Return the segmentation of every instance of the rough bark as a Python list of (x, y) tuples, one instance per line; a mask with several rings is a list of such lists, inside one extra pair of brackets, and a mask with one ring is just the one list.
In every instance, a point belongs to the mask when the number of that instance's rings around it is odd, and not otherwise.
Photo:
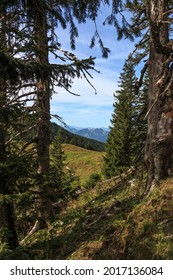
[(51, 196), (50, 192), (49, 185), (45, 183), (45, 178), (49, 171), (49, 156), (50, 134), (50, 80), (48, 71), (46, 70), (48, 66), (49, 62), (48, 57), (48, 41), (47, 30), (46, 13), (43, 9), (39, 9), (35, 15), (35, 33), (36, 47), (37, 49), (36, 54), (37, 60), (42, 66), (43, 70), (37, 82), (37, 113), (38, 117), (37, 126), (37, 159), (38, 165), (37, 172), (38, 176), (37, 185), (37, 196), (38, 198), (36, 202), (37, 218), (37, 229), (47, 227), (49, 223), (49, 221), (53, 219), (53, 212)]
[(170, 67), (170, 49), (168, 37), (168, 24), (164, 20), (164, 15), (167, 9), (167, 1), (159, 1), (151, 0), (147, 2), (147, 14), (150, 25), (150, 46), (149, 69), (149, 79), (148, 102), (148, 124), (147, 139), (145, 149), (145, 160), (148, 172), (148, 179), (146, 193), (150, 192), (153, 186), (161, 179), (169, 176), (172, 162), (172, 155), (173, 151), (172, 147), (173, 141), (173, 97), (171, 93), (170, 83), (171, 79), (172, 71)]

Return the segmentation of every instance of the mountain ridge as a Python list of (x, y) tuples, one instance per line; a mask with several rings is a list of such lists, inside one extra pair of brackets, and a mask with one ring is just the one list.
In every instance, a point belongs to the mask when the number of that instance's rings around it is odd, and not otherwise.
[(79, 128), (71, 126), (72, 127), (68, 127), (67, 130), (80, 136), (85, 137), (91, 139), (92, 139), (105, 143), (107, 140), (109, 132), (109, 129), (107, 128)]
[(79, 135), (75, 133), (73, 133), (66, 129), (53, 122), (51, 124), (51, 143), (59, 131), (60, 130), (61, 130), (62, 144), (67, 143), (65, 144), (70, 144), (75, 145), (79, 147), (87, 149), (101, 152), (105, 151), (105, 145), (103, 142), (93, 139)]

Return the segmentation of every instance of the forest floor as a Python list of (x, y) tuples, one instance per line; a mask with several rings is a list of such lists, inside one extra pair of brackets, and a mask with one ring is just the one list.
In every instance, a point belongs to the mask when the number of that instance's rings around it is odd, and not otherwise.
[[(149, 197), (143, 197), (145, 182), (145, 177), (141, 171), (132, 172), (123, 177), (116, 178), (102, 183), (98, 183), (94, 188), (87, 190), (79, 195), (76, 199), (69, 200), (68, 203), (62, 203), (61, 207), (57, 212), (56, 219), (48, 229), (41, 230), (30, 237), (20, 249), (20, 258), (37, 259), (57, 259), (86, 260), (105, 259), (109, 260), (122, 259), (173, 259), (173, 178), (163, 181), (157, 186)], [(12, 253), (10, 258), (14, 259), (18, 257), (19, 253)]]

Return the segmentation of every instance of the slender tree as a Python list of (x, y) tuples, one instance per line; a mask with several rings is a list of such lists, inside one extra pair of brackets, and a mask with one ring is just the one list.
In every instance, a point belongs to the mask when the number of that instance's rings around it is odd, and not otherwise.
[[(52, 168), (55, 174), (53, 177), (55, 188), (54, 193), (55, 191), (55, 196), (58, 198), (56, 193), (62, 193), (63, 191), (63, 187), (65, 190), (65, 176), (66, 178), (65, 169), (65, 165), (66, 157), (63, 150), (62, 149), (62, 141), (61, 130), (59, 130), (56, 137), (54, 139), (52, 144), (51, 153), (52, 164)], [(65, 191), (64, 192), (65, 194)]]
[[(123, 19), (123, 27), (122, 32), (116, 20), (115, 15), (122, 7), (121, 1), (79, 1), (47, 1), (43, 0), (29, 1), (20, 0), (16, 1), (7, 1), (3, 0), (3, 5), (8, 12), (8, 29), (9, 33), (8, 40), (9, 49), (0, 54), (3, 59), (1, 62), (2, 69), (8, 62), (11, 67), (9, 73), (17, 78), (14, 85), (10, 90), (12, 94), (5, 107), (7, 108), (10, 104), (17, 104), (27, 102), (21, 118), (21, 124), (28, 123), (28, 118), (32, 122), (28, 130), (27, 143), (23, 143), (18, 153), (22, 155), (31, 143), (36, 144), (37, 158), (37, 187), (35, 191), (37, 195), (36, 207), (37, 217), (33, 232), (37, 229), (47, 226), (53, 217), (50, 189), (45, 181), (45, 177), (49, 172), (49, 155), (50, 133), (50, 98), (53, 93), (53, 87), (55, 84), (64, 88), (71, 93), (70, 88), (74, 77), (83, 77), (91, 84), (88, 77), (92, 77), (88, 70), (94, 70), (94, 60), (92, 57), (80, 60), (73, 54), (60, 48), (60, 44), (56, 33), (60, 24), (63, 28), (69, 27), (71, 49), (75, 49), (75, 39), (78, 35), (78, 31), (75, 23), (75, 19), (79, 23), (83, 23), (88, 19), (95, 22), (100, 8), (102, 4), (113, 5), (111, 16), (104, 22), (110, 24), (112, 21), (118, 29), (120, 38), (124, 34), (129, 37), (127, 22)], [(102, 51), (103, 57), (108, 57), (109, 49), (104, 46), (95, 23), (96, 31), (90, 43), (92, 48), (95, 44), (97, 38)], [(50, 53), (54, 54), (55, 58), (61, 60), (60, 64), (50, 64), (48, 57)], [(18, 134), (14, 138), (25, 133), (27, 129)], [(9, 75), (5, 80), (9, 82)], [(13, 10), (8, 9), (10, 4)], [(31, 100), (33, 103), (27, 106)], [(33, 131), (36, 127), (36, 135)], [(62, 61), (65, 62), (63, 66)], [(26, 115), (29, 114), (30, 118)]]
[[(87, 18), (95, 21), (103, 1), (88, 1), (87, 3), (83, 1), (79, 3), (78, 1), (62, 1), (58, 2), (54, 1), (36, 0), (38, 1), (21, 1), (26, 12), (28, 28), (31, 32), (32, 36), (28, 38), (27, 44), (29, 47), (27, 55), (27, 59), (31, 59), (40, 67), (41, 72), (37, 73), (35, 72), (36, 81), (35, 85), (36, 101), (34, 107), (38, 121), (37, 124), (37, 129), (36, 142), (38, 166), (37, 171), (38, 175), (37, 186), (37, 191), (38, 198), (36, 204), (38, 218), (34, 226), (34, 230), (47, 226), (53, 217), (53, 213), (51, 199), (50, 190), (48, 186), (44, 184), (44, 177), (49, 171), (49, 155), (50, 133), (50, 98), (53, 91), (53, 86), (56, 82), (57, 86), (63, 87), (70, 92), (71, 83), (73, 78), (82, 76), (91, 84), (88, 77), (91, 77), (88, 70), (94, 70), (94, 63), (92, 57), (80, 60), (72, 53), (61, 49), (55, 33), (55, 31), (59, 24), (64, 28), (70, 27), (70, 40), (71, 48), (75, 49), (75, 39), (78, 35), (78, 31), (75, 22), (76, 19), (78, 23), (85, 22)], [(129, 36), (127, 25), (127, 21), (123, 20), (123, 27), (121, 31), (115, 19), (115, 14), (119, 12), (119, 8), (123, 8), (121, 1), (106, 1), (104, 4), (113, 6), (111, 17), (115, 24), (118, 29), (119, 33)], [(97, 38), (102, 51), (103, 57), (108, 57), (109, 49), (104, 46), (96, 26), (96, 30), (91, 42), (91, 47), (94, 47), (96, 38)], [(54, 54), (56, 59), (60, 59), (65, 62), (71, 62), (65, 65), (59, 64), (50, 64), (48, 58), (50, 52)], [(111, 22), (107, 19), (108, 23)]]
[(136, 154), (141, 153), (141, 150), (144, 145), (145, 138), (146, 128), (141, 117), (142, 112), (144, 109), (144, 100), (141, 100), (141, 91), (138, 97), (136, 94), (135, 87), (137, 80), (135, 73), (133, 64), (129, 58), (124, 65), (122, 74), (120, 76), (119, 88), (116, 92), (115, 97), (116, 100), (113, 106), (114, 108), (114, 112), (112, 116), (110, 131), (106, 145), (106, 156), (104, 159), (104, 173), (107, 177), (111, 177), (116, 175), (130, 167), (134, 162), (136, 158)]

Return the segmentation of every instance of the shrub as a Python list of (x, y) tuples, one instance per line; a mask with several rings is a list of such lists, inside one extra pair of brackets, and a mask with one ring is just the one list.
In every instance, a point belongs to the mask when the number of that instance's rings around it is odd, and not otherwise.
[(85, 188), (90, 189), (95, 187), (97, 183), (101, 180), (101, 175), (97, 173), (92, 173), (94, 174), (91, 174), (88, 180), (85, 184)]

